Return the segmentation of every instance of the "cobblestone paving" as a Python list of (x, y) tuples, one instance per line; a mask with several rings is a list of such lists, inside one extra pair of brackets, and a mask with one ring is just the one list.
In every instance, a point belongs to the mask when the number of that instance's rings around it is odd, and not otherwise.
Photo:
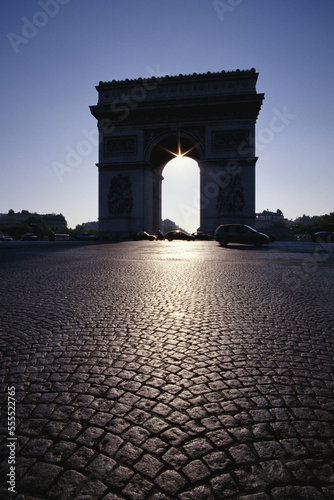
[[(162, 500), (169, 499), (194, 500), (241, 498), (251, 500), (334, 499), (334, 362), (334, 266), (333, 255), (310, 246), (310, 253), (296, 253), (277, 243), (266, 249), (222, 248), (214, 242), (130, 242), (111, 245), (68, 245), (64, 242), (52, 251), (32, 243), (29, 249), (1, 250), (0, 324), (2, 416), (1, 440), (2, 480), (1, 498), (33, 499)], [(16, 409), (15, 494), (8, 492), (9, 456), (7, 418), (7, 387), (15, 388)]]

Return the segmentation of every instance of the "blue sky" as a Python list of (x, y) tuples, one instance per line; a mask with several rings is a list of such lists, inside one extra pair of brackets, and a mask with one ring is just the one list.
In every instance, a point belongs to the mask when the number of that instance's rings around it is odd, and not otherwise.
[[(213, 72), (255, 68), (259, 73), (257, 90), (266, 95), (257, 123), (256, 211), (281, 209), (290, 220), (304, 214), (319, 215), (334, 211), (333, 195), (334, 63), (332, 52), (334, 44), (333, 23), (334, 3), (330, 0), (141, 0), (2, 0), (0, 7), (1, 47), (1, 181), (0, 212), (27, 210), (42, 213), (64, 213), (70, 227), (85, 221), (97, 220), (97, 148), (95, 142), (96, 120), (90, 115), (89, 106), (97, 103), (96, 85), (101, 81), (131, 79), (150, 75), (171, 75)], [(173, 168), (170, 164), (164, 169), (163, 198), (163, 214), (189, 230), (197, 229), (196, 203), (198, 188), (198, 167), (189, 160), (185, 167)], [(73, 151), (77, 153), (70, 169), (60, 177), (53, 166), (58, 163), (64, 164), (66, 156)], [(175, 202), (176, 185), (182, 186), (182, 206)], [(273, 127), (274, 116), (283, 116), (280, 127)]]

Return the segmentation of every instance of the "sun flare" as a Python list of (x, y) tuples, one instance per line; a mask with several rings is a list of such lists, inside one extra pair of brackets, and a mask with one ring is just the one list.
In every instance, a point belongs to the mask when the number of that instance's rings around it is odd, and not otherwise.
[(179, 135), (177, 139), (178, 145), (178, 151), (177, 153), (162, 146), (160, 147), (166, 151), (171, 154), (176, 158), (181, 159), (183, 158), (196, 147), (194, 146), (193, 146), (186, 151), (184, 152), (182, 152), (180, 140), (180, 139)]

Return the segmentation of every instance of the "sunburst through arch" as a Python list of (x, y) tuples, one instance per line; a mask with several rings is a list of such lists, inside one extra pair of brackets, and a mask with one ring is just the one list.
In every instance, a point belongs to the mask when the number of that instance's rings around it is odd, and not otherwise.
[(166, 164), (163, 171), (162, 192), (162, 220), (170, 219), (183, 229), (191, 233), (198, 230), (200, 223), (200, 174), (198, 162), (182, 153), (177, 155)]

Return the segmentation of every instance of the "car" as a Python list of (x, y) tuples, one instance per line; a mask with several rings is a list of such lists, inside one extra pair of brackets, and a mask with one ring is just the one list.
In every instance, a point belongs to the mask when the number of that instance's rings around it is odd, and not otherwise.
[(32, 233), (26, 233), (22, 236), (21, 240), (26, 241), (33, 241), (38, 240), (38, 237)]
[(142, 231), (135, 234), (133, 239), (136, 241), (142, 240), (146, 240), (153, 241), (156, 239), (156, 236), (148, 233), (146, 231)]
[(246, 244), (252, 244), (259, 247), (263, 244), (266, 244), (270, 242), (270, 238), (265, 234), (257, 231), (251, 227), (247, 225), (239, 224), (225, 224), (218, 227), (215, 232), (215, 240), (219, 242), (221, 246), (225, 246), (229, 243)]
[(261, 233), (264, 234), (269, 237), (270, 242), (276, 241), (277, 239), (275, 235), (268, 233)]
[(203, 240), (207, 241), (215, 239), (210, 235), (206, 233), (199, 231), (196, 232), (192, 233), (192, 234), (196, 240)]
[(94, 234), (93, 234), (86, 232), (81, 232), (83, 233), (78, 233), (75, 237), (76, 240), (83, 241), (93, 241), (98, 239), (98, 237)]
[(13, 238), (9, 235), (5, 235), (4, 239), (6, 240), (4, 241), (13, 241)]
[(5, 240), (5, 236), (4, 236), (3, 232), (0, 231), (0, 241), (3, 240), (4, 241)]
[(311, 237), (312, 241), (317, 242), (334, 242), (334, 232), (326, 231), (315, 232)]
[(158, 240), (165, 240), (165, 235), (161, 232), (163, 231), (159, 230), (156, 238)]
[(195, 239), (196, 238), (192, 235), (181, 230), (177, 229), (178, 230), (173, 230), (166, 233), (165, 235), (165, 239), (166, 239), (169, 241), (175, 240), (179, 240), (194, 241)]

